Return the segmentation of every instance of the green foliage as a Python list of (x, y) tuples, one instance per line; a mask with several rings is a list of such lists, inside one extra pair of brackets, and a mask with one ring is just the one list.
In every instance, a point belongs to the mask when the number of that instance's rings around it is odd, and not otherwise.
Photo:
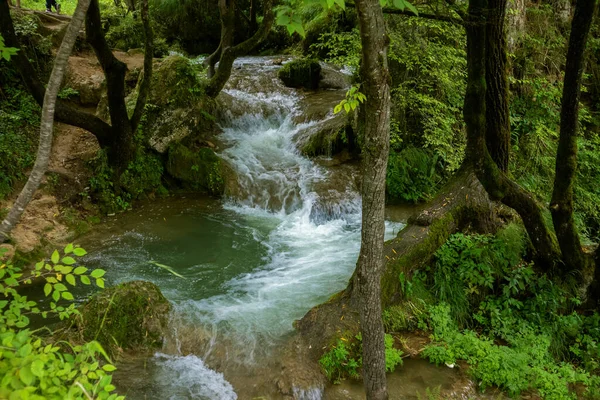
[(39, 127), (40, 109), (34, 99), (27, 93), (16, 87), (8, 87), (2, 89), (4, 96), (0, 101), (0, 200), (12, 192), (14, 184), (26, 178), (26, 172), (35, 160), (36, 138)]
[[(600, 317), (597, 313), (584, 315), (571, 311), (579, 302), (565, 289), (555, 284), (545, 276), (536, 276), (531, 265), (522, 260), (527, 248), (523, 229), (516, 225), (509, 225), (494, 236), (454, 234), (435, 254), (435, 266), (428, 281), (434, 296), (441, 302), (427, 308), (426, 318), (421, 318), (420, 327), (431, 330), (433, 342), (422, 354), (436, 364), (454, 364), (458, 360), (466, 360), (470, 366), (469, 371), (482, 387), (498, 386), (514, 395), (533, 388), (545, 399), (567, 399), (576, 398), (575, 394), (570, 392), (570, 385), (577, 383), (587, 386), (590, 396), (600, 388), (600, 378), (593, 375), (599, 368)], [(472, 330), (460, 330), (468, 325)]]
[(68, 87), (64, 87), (66, 88), (61, 89), (57, 96), (59, 99), (68, 100), (76, 97), (79, 96), (79, 91), (75, 89)]
[[(106, 399), (117, 400), (125, 397), (109, 393), (115, 390), (110, 373), (115, 370), (102, 346), (96, 340), (79, 345), (73, 345), (63, 341), (55, 342), (51, 339), (39, 336), (38, 331), (29, 329), (29, 315), (38, 315), (44, 318), (51, 315), (64, 319), (78, 314), (69, 286), (74, 287), (78, 281), (82, 284), (89, 285), (93, 279), (99, 287), (104, 287), (104, 271), (99, 269), (91, 271), (77, 264), (76, 258), (86, 255), (85, 249), (68, 244), (61, 253), (55, 250), (48, 262), (43, 260), (36, 264), (35, 269), (27, 273), (9, 263), (0, 265), (0, 296), (5, 300), (0, 300), (0, 339), (2, 343), (0, 354), (0, 397), (14, 399)], [(26, 286), (31, 285), (34, 280), (44, 280), (44, 295), (50, 298), (48, 303), (39, 304), (18, 293)]]
[(389, 155), (386, 182), (386, 190), (389, 198), (402, 200), (415, 203), (420, 201), (429, 199), (435, 191), (440, 180), (439, 176), (436, 172), (437, 156), (426, 150), (413, 147), (408, 147), (398, 153), (393, 152)]
[(354, 85), (346, 92), (346, 98), (334, 107), (334, 114), (340, 113), (343, 108), (346, 113), (349, 113), (357, 108), (359, 104), (363, 103), (366, 99), (365, 95), (359, 91), (361, 85)]
[(356, 28), (349, 32), (328, 32), (320, 33), (318, 40), (310, 46), (311, 53), (319, 54), (331, 64), (342, 66), (347, 66), (357, 70), (359, 66), (361, 57), (361, 47), (359, 31)]
[(6, 47), (4, 42), (4, 38), (0, 34), (0, 58), (4, 59), (6, 61), (10, 61), (11, 56), (15, 55), (18, 51), (18, 49), (10, 47)]
[[(331, 346), (330, 350), (323, 354), (319, 362), (325, 374), (329, 380), (335, 384), (340, 383), (343, 379), (351, 378), (356, 380), (360, 379), (360, 371), (362, 367), (362, 336), (359, 334), (353, 338), (347, 339), (344, 337), (338, 339), (335, 345)], [(394, 339), (392, 335), (386, 333), (385, 338), (385, 353), (386, 371), (393, 372), (397, 366), (401, 366), (403, 362), (401, 350), (394, 348)]]

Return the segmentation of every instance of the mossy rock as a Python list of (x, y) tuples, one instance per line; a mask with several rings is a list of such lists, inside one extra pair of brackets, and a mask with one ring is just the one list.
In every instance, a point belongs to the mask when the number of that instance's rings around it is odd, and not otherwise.
[(193, 189), (214, 195), (221, 195), (224, 191), (224, 166), (222, 160), (216, 155), (212, 149), (204, 147), (194, 150), (180, 143), (176, 143), (170, 146), (168, 153), (167, 170), (170, 175)]
[(95, 340), (101, 343), (108, 352), (115, 356), (121, 350), (150, 350), (162, 347), (164, 333), (167, 327), (169, 313), (171, 309), (170, 303), (163, 295), (158, 287), (152, 283), (143, 281), (131, 281), (105, 290), (91, 297), (80, 309), (81, 316), (75, 317), (74, 325), (86, 341)]
[(286, 86), (294, 88), (303, 88), (311, 90), (315, 90), (318, 89), (321, 71), (321, 66), (316, 59), (304, 58), (305, 59), (294, 60), (284, 65), (279, 72), (279, 77)]
[(203, 86), (199, 77), (199, 73), (189, 61), (187, 58), (177, 55), (173, 55), (164, 59), (155, 69), (152, 75), (152, 83), (148, 103), (158, 106), (193, 107), (194, 105), (203, 94)]

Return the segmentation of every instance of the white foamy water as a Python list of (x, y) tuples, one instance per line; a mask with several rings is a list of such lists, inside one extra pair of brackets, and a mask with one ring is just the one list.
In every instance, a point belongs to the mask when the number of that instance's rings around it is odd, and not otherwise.
[(237, 400), (238, 397), (230, 383), (226, 381), (222, 374), (208, 368), (201, 359), (193, 355), (189, 355), (184, 357), (167, 355), (159, 353), (152, 360), (156, 366), (162, 370), (161, 378), (168, 382), (168, 386), (156, 393), (156, 398), (174, 400), (194, 399), (203, 400)]
[[(268, 102), (268, 114), (251, 113), (221, 121), (223, 132), (221, 138), (227, 147), (219, 154), (236, 172), (239, 187), (223, 205), (223, 210), (208, 217), (204, 214), (198, 223), (210, 225), (208, 236), (189, 216), (183, 216), (169, 238), (156, 233), (147, 250), (134, 250), (142, 241), (138, 233), (116, 239), (114, 247), (94, 257), (113, 265), (122, 274), (117, 281), (133, 277), (155, 281), (174, 303), (178, 313), (213, 336), (210, 343), (225, 343), (218, 351), (225, 349), (227, 361), (251, 366), (270, 353), (293, 328), (291, 324), (309, 310), (346, 286), (354, 268), (360, 247), (361, 201), (351, 182), (319, 189), (332, 173), (299, 153), (292, 139), (298, 131), (312, 124), (296, 125), (293, 121), (300, 95), (296, 92), (263, 90), (255, 85), (252, 90), (227, 89), (227, 94), (243, 102)], [(232, 386), (220, 374), (207, 368), (197, 356), (167, 356), (160, 354), (153, 359), (159, 369), (155, 382), (159, 382), (164, 393), (182, 386), (190, 390), (180, 397), (159, 397), (155, 398), (236, 399)], [(252, 83), (276, 79), (273, 65), (261, 67), (257, 59), (245, 58), (238, 64), (254, 71), (245, 79), (237, 78), (241, 87), (252, 87)], [(172, 267), (185, 277), (183, 281), (148, 263), (147, 257)], [(297, 390), (295, 396), (300, 399), (315, 400), (321, 399), (322, 389)], [(386, 239), (395, 236), (402, 225), (397, 223), (386, 223)], [(213, 350), (197, 349), (198, 356), (207, 356)], [(143, 265), (133, 269), (128, 265)]]

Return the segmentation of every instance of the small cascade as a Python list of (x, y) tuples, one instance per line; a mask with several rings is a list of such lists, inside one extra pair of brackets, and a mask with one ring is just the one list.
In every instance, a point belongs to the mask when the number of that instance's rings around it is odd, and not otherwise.
[[(270, 58), (247, 57), (236, 61), (233, 74), (219, 101), (227, 105), (219, 117), (224, 148), (219, 155), (228, 163), (237, 176), (237, 188), (223, 204), (197, 211), (192, 208), (154, 220), (106, 242), (105, 248), (91, 255), (90, 260), (114, 266), (109, 275), (114, 277), (113, 283), (133, 278), (150, 280), (157, 284), (173, 303), (180, 322), (174, 324), (173, 337), (161, 353), (153, 358), (153, 383), (160, 386), (150, 398), (233, 399), (242, 391), (259, 397), (261, 393), (246, 388), (254, 373), (271, 385), (266, 375), (280, 373), (275, 353), (293, 330), (292, 322), (300, 318), (311, 308), (345, 287), (354, 269), (360, 247), (361, 201), (357, 190), (355, 166), (329, 167), (324, 163), (306, 158), (298, 150), (294, 138), (318, 122), (299, 118), (302, 93), (282, 86), (276, 75), (278, 67)], [(316, 387), (308, 389), (294, 389), (295, 399), (320, 400), (324, 389)], [(186, 278), (182, 280), (149, 262), (153, 260), (169, 266)], [(386, 238), (392, 238), (403, 225), (397, 223), (386, 223)], [(148, 245), (146, 252), (133, 250)], [(325, 118), (331, 118), (330, 112), (324, 109)], [(209, 369), (206, 365), (221, 371), (224, 375)], [(164, 395), (170, 391), (180, 397)], [(188, 388), (185, 394), (178, 388)]]

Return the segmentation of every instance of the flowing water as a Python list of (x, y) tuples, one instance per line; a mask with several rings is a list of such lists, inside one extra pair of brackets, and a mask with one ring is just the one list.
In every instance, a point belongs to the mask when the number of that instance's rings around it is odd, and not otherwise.
[[(183, 198), (162, 200), (146, 204), (127, 214), (106, 223), (103, 229), (87, 238), (84, 244), (93, 250), (86, 261), (90, 267), (105, 267), (110, 284), (137, 279), (149, 280), (157, 284), (174, 306), (173, 331), (164, 350), (150, 359), (134, 360), (120, 367), (118, 383), (131, 399), (227, 399), (248, 398), (269, 391), (257, 377), (276, 364), (277, 352), (293, 329), (292, 322), (345, 286), (354, 268), (360, 245), (360, 200), (351, 174), (343, 175), (301, 155), (294, 144), (294, 135), (314, 122), (295, 123), (302, 94), (280, 86), (275, 74), (277, 68), (264, 58), (245, 58), (236, 63), (236, 74), (227, 93), (245, 113), (239, 114), (225, 113), (221, 120), (222, 158), (230, 164), (237, 176), (237, 190), (225, 201)], [(389, 239), (403, 226), (399, 223), (386, 222), (386, 234)], [(297, 396), (318, 399), (323, 395), (319, 387)], [(167, 265), (182, 275), (183, 279), (156, 265), (152, 261)]]

